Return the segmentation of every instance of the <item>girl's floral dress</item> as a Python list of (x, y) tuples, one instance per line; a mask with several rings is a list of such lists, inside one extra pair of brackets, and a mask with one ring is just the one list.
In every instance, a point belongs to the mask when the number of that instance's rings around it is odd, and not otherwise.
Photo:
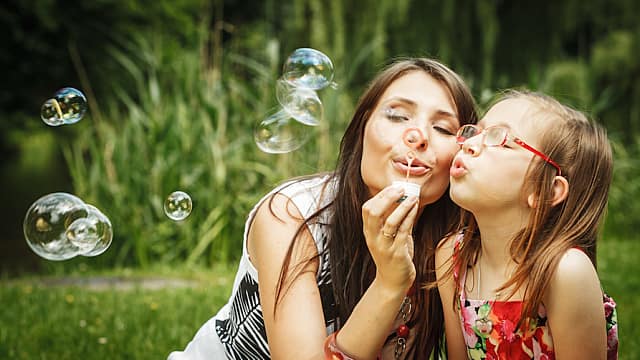
[[(461, 283), (459, 315), (469, 359), (477, 360), (482, 359), (506, 359), (510, 360), (523, 359), (555, 359), (552, 336), (547, 323), (546, 312), (544, 306), (539, 306), (537, 318), (529, 324), (527, 331), (516, 330), (523, 305), (522, 301), (500, 301), (467, 299), (464, 289), (466, 271), (460, 279), (459, 271), (454, 271), (455, 280)], [(617, 359), (618, 341), (616, 304), (612, 298), (603, 293), (603, 302), (605, 311), (607, 331), (607, 354), (608, 360)], [(454, 256), (458, 253), (461, 238), (456, 241)]]

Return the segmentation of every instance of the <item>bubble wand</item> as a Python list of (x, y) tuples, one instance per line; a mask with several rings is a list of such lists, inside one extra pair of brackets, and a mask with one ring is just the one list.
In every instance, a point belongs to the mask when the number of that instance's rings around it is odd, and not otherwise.
[[(406, 181), (393, 181), (392, 185), (404, 188), (406, 194), (399, 200), (402, 201), (410, 195), (420, 198), (420, 185), (409, 181), (410, 172), (412, 164), (416, 157), (414, 150), (411, 150), (406, 153), (405, 158), (407, 162)], [(412, 149), (417, 149), (426, 146), (425, 138), (421, 130), (417, 128), (408, 128), (403, 132), (402, 139), (405, 144)]]

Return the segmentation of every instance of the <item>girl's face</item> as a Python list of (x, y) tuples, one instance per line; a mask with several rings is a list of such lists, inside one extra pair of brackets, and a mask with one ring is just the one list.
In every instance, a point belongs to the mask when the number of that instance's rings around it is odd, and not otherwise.
[[(362, 178), (372, 197), (395, 180), (412, 182), (421, 185), (420, 206), (432, 203), (441, 197), (449, 184), (449, 169), (453, 158), (459, 147), (456, 143), (455, 135), (460, 125), (454, 104), (449, 92), (442, 84), (423, 71), (412, 71), (395, 80), (385, 91), (374, 108), (365, 126), (361, 167)], [(410, 134), (421, 134), (419, 142), (406, 142), (402, 139), (407, 133), (407, 129)], [(413, 158), (412, 165), (408, 167), (407, 155), (410, 151)]]
[(540, 122), (531, 121), (531, 105), (526, 99), (506, 99), (492, 106), (483, 118), (479, 121), (478, 125), (482, 130), (492, 126), (504, 126), (508, 131), (507, 142), (502, 146), (487, 146), (483, 132), (466, 140), (455, 157), (451, 169), (451, 180), (450, 195), (454, 202), (477, 215), (477, 211), (483, 209), (498, 209), (505, 210), (511, 208), (523, 209), (528, 207), (527, 200), (523, 190), (526, 174), (530, 164), (535, 155), (523, 147), (513, 142), (515, 136), (536, 149), (541, 135), (541, 127)]

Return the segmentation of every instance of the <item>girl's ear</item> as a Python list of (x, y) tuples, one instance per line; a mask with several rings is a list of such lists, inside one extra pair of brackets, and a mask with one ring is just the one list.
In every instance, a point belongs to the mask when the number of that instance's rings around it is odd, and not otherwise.
[[(553, 195), (551, 199), (551, 206), (556, 206), (567, 198), (569, 189), (569, 185), (567, 180), (563, 177), (559, 176), (555, 176), (553, 186)], [(532, 208), (536, 208), (538, 202), (536, 197), (534, 194), (530, 194), (527, 198), (528, 205)]]
[(568, 182), (565, 177), (559, 176), (555, 176), (554, 180), (553, 189), (554, 194), (552, 200), (552, 206), (555, 206), (564, 201), (568, 196), (569, 186)]

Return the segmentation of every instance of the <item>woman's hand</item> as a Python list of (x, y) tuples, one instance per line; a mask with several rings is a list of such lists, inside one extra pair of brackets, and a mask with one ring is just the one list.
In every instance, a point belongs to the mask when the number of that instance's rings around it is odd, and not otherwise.
[(376, 279), (383, 286), (394, 291), (406, 291), (412, 285), (416, 275), (415, 265), (413, 263), (413, 245), (412, 230), (418, 211), (417, 197), (411, 196), (400, 202), (398, 200), (404, 195), (404, 189), (397, 187), (387, 187), (363, 204), (362, 210), (363, 222), (363, 229), (367, 245), (377, 268)]

